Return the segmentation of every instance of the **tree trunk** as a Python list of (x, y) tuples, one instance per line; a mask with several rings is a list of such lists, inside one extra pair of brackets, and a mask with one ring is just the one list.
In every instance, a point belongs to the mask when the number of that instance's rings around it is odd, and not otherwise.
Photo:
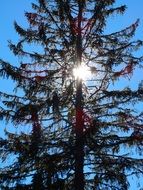
[[(83, 130), (84, 126), (83, 111), (83, 103), (82, 84), (82, 79), (78, 78), (77, 77), (76, 86), (76, 122), (75, 131), (76, 135), (75, 146), (75, 170), (74, 189), (77, 190), (84, 190), (84, 145)], [(82, 32), (81, 28), (82, 14), (83, 9), (82, 5), (82, 1), (79, 1), (79, 6), (78, 23), (77, 38), (76, 45), (77, 63), (77, 67), (80, 67), (82, 63), (82, 36), (81, 32)]]
[(75, 129), (76, 133), (75, 150), (75, 185), (74, 183), (75, 190), (84, 190), (84, 170), (83, 172), (84, 166), (84, 146), (83, 129), (84, 125), (83, 114), (83, 106), (82, 89), (82, 81), (77, 81), (78, 84), (77, 85), (76, 103), (76, 127)]

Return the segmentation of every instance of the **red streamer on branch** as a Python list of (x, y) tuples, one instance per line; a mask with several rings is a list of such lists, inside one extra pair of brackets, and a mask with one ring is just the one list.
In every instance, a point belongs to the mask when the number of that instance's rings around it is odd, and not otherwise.
[(131, 74), (132, 74), (133, 70), (133, 65), (131, 62), (130, 64), (125, 67), (125, 68), (118, 72), (116, 72), (114, 73), (114, 77), (118, 77), (128, 74), (126, 75)]

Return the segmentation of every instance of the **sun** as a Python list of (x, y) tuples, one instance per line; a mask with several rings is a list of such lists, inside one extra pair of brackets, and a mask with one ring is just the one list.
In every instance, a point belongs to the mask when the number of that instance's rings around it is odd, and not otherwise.
[(91, 72), (89, 67), (85, 65), (82, 65), (73, 69), (73, 74), (76, 79), (80, 79), (84, 80), (88, 79), (91, 75)]

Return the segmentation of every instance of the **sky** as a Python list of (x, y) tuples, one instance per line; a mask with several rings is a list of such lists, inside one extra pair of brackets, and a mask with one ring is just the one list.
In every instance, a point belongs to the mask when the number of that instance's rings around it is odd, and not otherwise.
[[(8, 47), (8, 40), (11, 40), (12, 42), (16, 42), (19, 38), (17, 33), (16, 33), (14, 29), (13, 22), (16, 20), (20, 26), (26, 26), (26, 19), (24, 15), (25, 11), (29, 11), (31, 8), (31, 2), (37, 1), (35, 0), (1, 0), (0, 3), (0, 55), (0, 59), (4, 59), (4, 60), (16, 65), (21, 61), (13, 55), (10, 51)], [(117, 4), (126, 4), (128, 8), (126, 12), (123, 16), (113, 16), (109, 21), (108, 30), (115, 31), (119, 30), (129, 25), (134, 22), (139, 18), (140, 18), (140, 25), (138, 30), (136, 34), (136, 38), (138, 38), (143, 39), (143, 13), (142, 9), (143, 5), (143, 0), (117, 0)], [(137, 88), (136, 84), (142, 79), (143, 79), (142, 72), (138, 71), (134, 73), (134, 77), (132, 81), (128, 81), (132, 87)], [(0, 90), (5, 89), (12, 89), (11, 85), (9, 85), (9, 81), (5, 81), (5, 83), (0, 84)], [(119, 85), (121, 86), (126, 83), (123, 79), (122, 81)], [(143, 53), (143, 48), (142, 51)]]
[[(19, 38), (14, 29), (13, 22), (16, 20), (20, 25), (21, 26), (26, 26), (26, 19), (24, 16), (24, 12), (26, 11), (30, 11), (31, 9), (31, 2), (33, 2), (36, 0), (0, 0), (0, 59), (2, 59), (11, 63), (12, 64), (16, 65), (18, 64), (20, 60), (13, 55), (10, 51), (8, 47), (8, 42), (6, 41), (10, 40), (14, 42), (16, 42)], [(126, 27), (137, 20), (139, 17), (140, 21), (140, 25), (138, 30), (137, 31), (135, 38), (142, 39), (143, 41), (143, 0), (117, 0), (117, 4), (126, 4), (128, 8), (126, 12), (123, 16), (116, 16), (112, 17), (109, 21), (109, 25), (108, 29), (109, 31), (111, 30), (116, 31), (125, 27)], [(142, 71), (136, 70), (133, 77), (132, 81), (125, 81), (134, 88), (137, 88), (137, 83), (141, 80), (143, 80), (143, 76)], [(0, 81), (0, 91), (12, 91), (13, 87), (11, 82), (10, 81), (4, 80), (5, 81)], [(132, 180), (132, 184), (130, 190), (139, 190), (135, 188), (136, 182)], [(125, 83), (124, 79), (119, 85), (121, 86)], [(143, 52), (143, 48), (142, 50), (137, 53), (141, 54)], [(140, 105), (140, 109), (142, 109), (142, 105)]]

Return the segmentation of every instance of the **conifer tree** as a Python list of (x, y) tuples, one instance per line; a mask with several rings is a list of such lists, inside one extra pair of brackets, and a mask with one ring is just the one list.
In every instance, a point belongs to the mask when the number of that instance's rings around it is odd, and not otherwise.
[[(143, 85), (141, 81), (137, 90), (132, 90), (130, 86), (116, 89), (111, 85), (124, 77), (130, 78), (134, 72), (135, 68), (140, 67), (143, 57), (137, 57), (135, 53), (143, 44), (141, 40), (134, 41), (133, 37), (139, 23), (139, 20), (124, 29), (108, 34), (106, 30), (108, 18), (114, 14), (123, 14), (127, 7), (123, 5), (116, 7), (116, 0), (38, 0), (37, 3), (32, 3), (33, 12), (26, 12), (25, 15), (28, 21), (29, 26), (26, 28), (21, 27), (17, 22), (13, 23), (20, 38), (17, 44), (9, 42), (9, 46), (15, 56), (20, 56), (22, 60), (19, 67), (0, 59), (0, 76), (3, 78), (9, 78), (16, 83), (14, 94), (10, 94), (0, 91), (1, 97), (0, 117), (10, 123), (17, 127), (22, 125), (29, 126), (32, 132), (28, 133), (24, 131), (18, 134), (5, 130), (6, 138), (0, 138), (0, 150), (2, 165), (0, 171), (0, 188), (2, 189), (65, 190), (89, 190), (94, 189), (121, 190), (127, 190), (129, 186), (128, 180), (128, 176), (143, 174), (143, 158), (132, 155), (130, 151), (136, 149), (136, 155), (142, 154), (143, 136), (142, 128), (143, 113), (139, 111), (135, 111), (135, 104), (139, 104), (143, 99)], [(82, 68), (82, 76), (87, 70), (89, 73), (88, 78), (84, 79), (80, 76), (78, 68)], [(6, 164), (3, 163), (11, 158), (12, 163)]]

